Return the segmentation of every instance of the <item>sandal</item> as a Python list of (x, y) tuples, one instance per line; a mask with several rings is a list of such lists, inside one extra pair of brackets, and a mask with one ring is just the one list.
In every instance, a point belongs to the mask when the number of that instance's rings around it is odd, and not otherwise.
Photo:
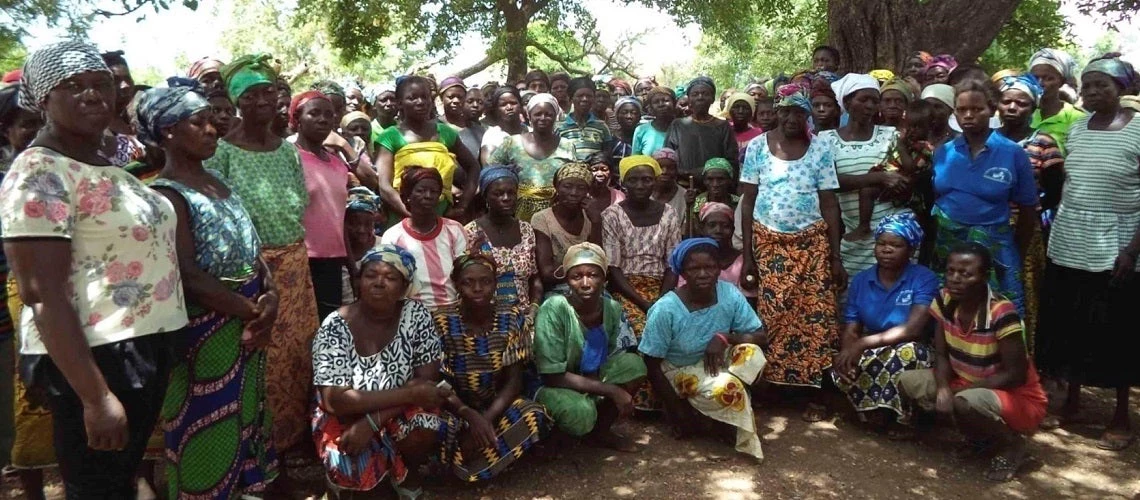
[(1113, 430), (1106, 430), (1097, 443), (1097, 448), (1108, 451), (1121, 451), (1129, 447), (1136, 437), (1129, 431), (1122, 432)]
[(1014, 458), (1003, 455), (996, 456), (991, 460), (990, 465), (984, 476), (987, 480), (997, 482), (1007, 482), (1013, 479), (1020, 468), (1029, 460), (1029, 456), (1023, 452)]
[(826, 406), (816, 403), (808, 403), (806, 408), (801, 417), (804, 422), (813, 423), (819, 422), (827, 418), (828, 414), (828, 411)]

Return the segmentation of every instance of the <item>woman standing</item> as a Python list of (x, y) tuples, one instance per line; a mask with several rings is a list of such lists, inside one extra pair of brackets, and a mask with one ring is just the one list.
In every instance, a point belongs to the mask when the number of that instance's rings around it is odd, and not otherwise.
[(711, 78), (700, 76), (691, 81), (686, 88), (686, 95), (689, 99), (692, 115), (672, 122), (666, 134), (665, 146), (677, 151), (679, 158), (679, 172), (683, 179), (687, 176), (698, 176), (702, 168), (709, 158), (719, 157), (728, 159), (736, 169), (739, 159), (735, 134), (728, 122), (711, 115), (709, 111), (716, 94), (715, 84)]
[(614, 134), (608, 147), (611, 168), (616, 167), (622, 159), (633, 154), (633, 147), (634, 135), (642, 116), (642, 105), (636, 98), (627, 97), (618, 100), (614, 107), (614, 113), (618, 127)]
[(1069, 395), (1059, 415), (1062, 422), (1079, 410), (1080, 385), (1116, 388), (1116, 409), (1097, 447), (1117, 451), (1128, 447), (1135, 438), (1129, 417), (1129, 388), (1140, 384), (1140, 370), (1129, 358), (1126, 335), (1135, 331), (1131, 313), (1140, 299), (1137, 258), (1140, 253), (1140, 121), (1135, 110), (1121, 107), (1118, 101), (1123, 91), (1138, 83), (1120, 58), (1108, 58), (1092, 61), (1081, 74), (1084, 106), (1093, 113), (1077, 122), (1069, 137), (1069, 153), (1065, 160), (1066, 180), (1057, 216), (1052, 228), (1048, 248), (1049, 261), (1044, 278), (1037, 358), (1043, 374), (1069, 382)]
[[(628, 198), (603, 210), (603, 244), (609, 264), (609, 273), (613, 281), (612, 289), (620, 297), (621, 303), (637, 337), (642, 336), (647, 310), (661, 295), (675, 287), (677, 278), (667, 266), (669, 253), (681, 240), (681, 225), (679, 217), (670, 206), (651, 198), (656, 177), (660, 174), (660, 165), (650, 157), (637, 155), (625, 158), (621, 163), (622, 184), (628, 189)], [(660, 409), (647, 384), (635, 396), (635, 406), (640, 409)]]
[[(741, 177), (743, 196), (741, 203), (743, 240), (752, 242), (753, 255), (745, 259), (740, 284), (745, 290), (757, 288), (760, 296), (759, 315), (766, 321), (769, 341), (768, 364), (762, 377), (772, 383), (820, 388), (837, 342), (836, 290), (844, 290), (847, 280), (840, 256), (840, 215), (835, 191), (840, 187), (835, 175), (832, 145), (824, 138), (812, 138), (806, 125), (811, 111), (810, 101), (802, 87), (788, 85), (779, 89), (781, 100), (777, 106), (779, 126), (750, 143)], [(823, 420), (827, 409), (812, 402), (803, 416), (808, 421)]]
[(686, 190), (681, 188), (678, 182), (678, 156), (674, 150), (667, 148), (661, 148), (650, 155), (661, 165), (662, 173), (658, 178), (654, 188), (653, 199), (670, 205), (677, 214), (685, 214), (689, 211)]
[(99, 152), (115, 108), (114, 77), (93, 46), (70, 40), (45, 46), (31, 55), (25, 63), (20, 90), (20, 107), (45, 115), (46, 126), (28, 148), (14, 160), (0, 187), (0, 211), (5, 251), (23, 303), (37, 313), (22, 315), (21, 376), (33, 390), (46, 390), (52, 411), (54, 442), (67, 495), (77, 498), (134, 498), (135, 474), (158, 416), (169, 370), (166, 333), (183, 327), (188, 323), (176, 253), (174, 207), (121, 168), (113, 168)]
[(440, 84), (440, 88), (438, 92), (439, 99), (442, 105), (443, 115), (440, 121), (451, 126), (457, 131), (466, 128), (468, 122), (465, 107), (465, 102), (467, 91), (466, 86), (461, 78), (453, 76), (444, 79)]
[[(492, 94), (490, 102), (491, 106), (487, 117), (495, 121), (496, 125), (489, 127), (484, 134), (481, 144), (480, 160), (482, 164), (490, 164), (490, 157), (493, 152), (500, 147), (507, 138), (525, 133), (529, 130), (520, 118), (520, 113), (523, 108), (521, 98), (517, 90), (511, 87), (501, 87)], [(562, 117), (559, 113), (556, 117)]]
[(1060, 150), (1064, 153), (1069, 131), (1075, 123), (1085, 116), (1085, 112), (1060, 98), (1062, 86), (1068, 85), (1075, 89), (1080, 88), (1076, 73), (1078, 68), (1075, 61), (1068, 53), (1056, 49), (1044, 48), (1035, 53), (1029, 60), (1027, 69), (1037, 80), (1043, 89), (1040, 99), (1040, 103), (1034, 111), (1030, 125), (1031, 129), (1046, 133), (1056, 141)]
[[(605, 123), (593, 115), (592, 110), (595, 98), (595, 85), (589, 77), (578, 77), (569, 82), (569, 98), (573, 103), (573, 111), (567, 113), (565, 120), (556, 127), (556, 134), (570, 141), (574, 148), (577, 159), (581, 161), (590, 156), (602, 152), (605, 145), (609, 143), (612, 137), (608, 127)], [(552, 87), (552, 93), (556, 97), (560, 97), (554, 92)], [(552, 86), (556, 83), (552, 79)]]
[[(261, 492), (276, 477), (277, 459), (271, 439), (272, 421), (265, 403), (265, 350), (277, 311), (277, 292), (266, 264), (259, 258), (260, 244), (250, 218), (236, 195), (215, 174), (203, 168), (202, 161), (215, 153), (217, 137), (209, 118), (209, 103), (196, 89), (197, 81), (181, 82), (172, 78), (169, 87), (146, 90), (139, 101), (139, 133), (144, 142), (163, 146), (166, 163), (152, 187), (171, 201), (178, 219), (177, 238), (180, 271), (188, 299), (191, 326), (180, 333), (175, 343), (176, 356), (162, 414), (168, 460), (166, 471), (169, 499), (207, 492), (214, 498), (228, 498), (243, 494)], [(232, 421), (233, 433), (206, 432), (203, 421), (223, 426)], [(218, 474), (206, 473), (219, 463), (229, 466)], [(232, 374), (219, 383), (218, 373)]]
[(535, 256), (546, 294), (557, 293), (564, 295), (569, 294), (564, 275), (560, 276), (558, 270), (570, 246), (587, 241), (596, 245), (602, 242), (602, 222), (601, 211), (588, 198), (589, 187), (594, 178), (584, 163), (567, 163), (558, 170), (554, 177), (555, 195), (553, 206), (534, 215), (531, 222), (536, 237)]
[(905, 116), (909, 105), (914, 99), (914, 94), (910, 84), (902, 80), (892, 79), (882, 84), (880, 88), (880, 115), (883, 125), (893, 127), (901, 131), (905, 128)]
[(479, 182), (487, 207), (487, 214), (466, 225), (467, 253), (485, 252), (493, 256), (498, 268), (496, 299), (506, 306), (517, 307), (521, 313), (530, 317), (537, 312), (537, 303), (541, 300), (543, 288), (536, 261), (535, 249), (536, 243), (535, 232), (529, 223), (515, 218), (518, 183), (518, 178), (510, 167), (490, 165), (482, 172)]
[(310, 201), (297, 148), (271, 132), (277, 98), (276, 71), (269, 65), (272, 56), (262, 54), (239, 57), (222, 71), (229, 97), (237, 103), (243, 118), (239, 126), (220, 142), (214, 156), (205, 162), (205, 167), (216, 171), (241, 200), (252, 221), (262, 245), (261, 254), (275, 280), (279, 293), (279, 313), (274, 325), (266, 362), (267, 398), (274, 417), (273, 443), (281, 454), (288, 454), (301, 444), (306, 430), (304, 420), (309, 411), (312, 389), (310, 345), (318, 324), (318, 315), (304, 238), (305, 232), (303, 218)]
[(613, 187), (612, 175), (613, 171), (606, 162), (604, 155), (596, 154), (587, 158), (585, 162), (589, 167), (594, 179), (589, 191), (589, 197), (599, 212), (626, 199), (626, 194), (622, 191)]
[(113, 165), (123, 167), (133, 162), (143, 161), (147, 154), (145, 146), (138, 139), (137, 132), (132, 125), (128, 110), (137, 90), (123, 51), (114, 51), (101, 54), (102, 59), (111, 71), (113, 76), (116, 94), (114, 103), (113, 118), (108, 128), (114, 140), (107, 147), (108, 158)]
[(489, 158), (489, 164), (508, 165), (513, 166), (520, 178), (517, 216), (519, 220), (530, 221), (534, 214), (550, 207), (554, 196), (553, 178), (558, 170), (567, 162), (574, 161), (574, 150), (572, 142), (555, 134), (554, 129), (558, 114), (558, 103), (551, 94), (538, 94), (529, 101), (527, 108), (532, 131), (506, 138)]
[(657, 86), (652, 88), (646, 97), (645, 108), (652, 116), (652, 120), (637, 126), (634, 133), (631, 154), (638, 155), (652, 155), (665, 146), (666, 134), (677, 113), (677, 99), (673, 91), (665, 87)]
[(838, 129), (840, 124), (842, 108), (834, 90), (825, 81), (821, 80), (810, 88), (810, 93), (812, 108), (813, 133), (819, 134), (825, 131)]

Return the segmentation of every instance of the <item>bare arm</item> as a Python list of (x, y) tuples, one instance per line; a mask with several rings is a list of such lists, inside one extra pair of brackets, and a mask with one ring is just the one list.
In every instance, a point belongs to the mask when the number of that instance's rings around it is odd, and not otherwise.
[[(434, 391), (439, 375), (438, 362), (416, 368), (414, 378), (403, 386), (395, 389), (376, 391), (367, 391), (338, 386), (321, 386), (317, 389), (320, 391), (324, 410), (333, 415), (340, 416), (358, 415), (408, 405), (432, 406), (430, 397), (424, 394), (424, 385)], [(441, 403), (447, 396), (439, 401)]]
[(684, 410), (687, 403), (679, 397), (672, 385), (665, 376), (661, 366), (663, 359), (642, 354), (647, 368), (647, 377), (654, 392), (661, 400), (667, 410), (673, 415), (678, 415)]
[(651, 305), (647, 299), (643, 298), (629, 282), (624, 275), (624, 272), (619, 267), (609, 266), (609, 280), (611, 284), (611, 290), (624, 296), (633, 302), (636, 306), (646, 312)]
[[(752, 250), (753, 228), (754, 218), (753, 216), (756, 197), (758, 193), (758, 188), (756, 184), (740, 183), (742, 194), (740, 202), (741, 208), (741, 225), (742, 241), (743, 247), (742, 252), (744, 252), (741, 279), (743, 282), (745, 276), (754, 275), (756, 269), (755, 254)], [(742, 288), (745, 283), (741, 283)]]
[(386, 205), (387, 209), (393, 212), (401, 218), (410, 217), (410, 214), (404, 205), (398, 193), (393, 186), (394, 168), (394, 154), (383, 146), (378, 149), (377, 167), (378, 185), (378, 194)]
[(940, 322), (935, 325), (934, 341), (935, 357), (934, 376), (938, 390), (949, 389), (951, 380), (953, 373), (951, 368), (947, 343), (945, 337), (946, 334)]
[(918, 340), (922, 336), (923, 330), (930, 318), (929, 313), (929, 306), (916, 304), (911, 306), (907, 319), (905, 323), (876, 334), (859, 337), (857, 341), (860, 345), (861, 350), (899, 344), (900, 343)]
[(497, 389), (496, 397), (483, 413), (484, 418), (494, 423), (512, 403), (518, 398), (522, 391), (522, 363), (515, 363), (505, 368), (506, 372)]
[(1040, 219), (1037, 215), (1037, 210), (1035, 205), (1020, 205), (1015, 230), (1015, 241), (1020, 255), (1024, 258), (1034, 234), (1040, 226)]
[[(450, 149), (452, 153), (456, 156), (459, 166), (466, 171), (467, 179), (467, 184), (464, 189), (464, 193), (477, 193), (479, 184), (478, 181), (481, 170), (479, 160), (459, 141), (457, 139)], [(461, 202), (461, 206), (457, 207), (460, 210), (466, 210), (468, 202), (475, 196), (465, 195)]]
[(544, 384), (549, 387), (557, 387), (570, 389), (577, 392), (596, 395), (604, 397), (610, 397), (616, 391), (625, 391), (621, 387), (611, 384), (607, 384), (598, 380), (567, 372), (559, 374), (545, 374), (542, 376)]
[(1005, 390), (1011, 390), (1025, 384), (1028, 371), (1028, 358), (1025, 345), (1020, 334), (1012, 334), (998, 341), (998, 347), (1001, 360), (999, 370), (990, 376), (961, 389), (976, 388), (983, 388)]
[(841, 292), (847, 287), (848, 276), (843, 268), (840, 249), (840, 239), (843, 226), (841, 220), (838, 199), (835, 191), (818, 191), (821, 213), (827, 225), (828, 240), (830, 251), (830, 260), (833, 273), (832, 277), (837, 290)]
[(541, 231), (535, 230), (536, 242), (535, 253), (541, 279), (547, 286), (552, 288), (562, 281), (555, 277), (555, 272), (560, 263), (555, 262), (553, 254), (552, 242), (548, 236)]

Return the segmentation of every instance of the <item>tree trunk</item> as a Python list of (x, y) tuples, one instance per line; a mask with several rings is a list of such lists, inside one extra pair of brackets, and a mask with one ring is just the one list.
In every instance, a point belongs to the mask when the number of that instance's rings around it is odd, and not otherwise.
[(841, 54), (840, 70), (846, 72), (865, 72), (875, 69), (890, 69), (897, 72), (911, 53), (922, 49), (933, 54), (949, 53), (962, 62), (975, 62), (991, 43), (1016, 9), (1020, 0), (828, 0), (829, 41)]
[[(531, 17), (526, 9), (514, 8), (505, 8), (503, 11), (505, 22), (503, 34), (496, 42), (497, 48), (507, 61), (508, 68), (506, 84), (512, 85), (524, 78), (527, 71), (528, 59), (527, 51), (528, 37), (528, 27)], [(508, 6), (515, 7), (514, 2), (509, 2)]]

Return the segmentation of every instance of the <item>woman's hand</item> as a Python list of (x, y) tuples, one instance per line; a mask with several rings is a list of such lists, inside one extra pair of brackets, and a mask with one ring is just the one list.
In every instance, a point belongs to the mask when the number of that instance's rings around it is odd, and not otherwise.
[(581, 205), (581, 209), (584, 210), (587, 220), (593, 225), (599, 225), (603, 223), (600, 204), (595, 203), (592, 197), (588, 196), (583, 198)]
[(1118, 255), (1115, 260), (1112, 275), (1110, 282), (1114, 285), (1119, 285), (1127, 283), (1134, 277), (1136, 265), (1136, 256), (1128, 251), (1127, 249), (1123, 249)]
[(94, 450), (105, 451), (117, 451), (125, 448), (129, 440), (129, 432), (127, 416), (124, 407), (113, 393), (107, 392), (102, 398), (90, 404), (83, 403), (83, 414), (85, 429), (88, 439), (88, 447)]
[(909, 183), (909, 179), (905, 176), (896, 172), (885, 171), (880, 173), (881, 183), (885, 190), (896, 193), (906, 189)]
[(278, 312), (278, 299), (275, 291), (270, 291), (259, 296), (255, 305), (256, 317), (245, 325), (242, 335), (242, 346), (249, 349), (257, 349), (265, 347), (271, 343), (271, 334)]
[(938, 388), (936, 395), (935, 410), (941, 414), (952, 415), (954, 407), (953, 400), (955, 396), (953, 391), (948, 387)]
[(846, 290), (848, 283), (848, 275), (840, 258), (837, 257), (832, 259), (831, 264), (832, 280), (835, 286), (836, 293), (841, 293)]
[(497, 440), (497, 438), (493, 425), (482, 414), (468, 407), (459, 415), (468, 423), (468, 430), (475, 441), (480, 447), (485, 448), (494, 447)]
[(607, 396), (613, 401), (619, 412), (619, 417), (627, 417), (633, 414), (634, 408), (632, 402), (632, 396), (621, 387), (616, 385), (609, 385), (609, 390)]
[(374, 433), (370, 425), (365, 417), (361, 417), (346, 429), (337, 440), (336, 444), (339, 450), (348, 455), (357, 455), (367, 449)]
[(412, 404), (419, 406), (425, 409), (436, 409), (443, 405), (452, 394), (451, 390), (435, 386), (433, 382), (421, 379), (414, 379), (406, 386), (409, 393), (409, 399)]
[(329, 133), (322, 146), (343, 152), (349, 157), (354, 158), (357, 156), (355, 151), (347, 139), (346, 139), (334, 130)]
[(714, 377), (718, 375), (720, 370), (725, 363), (725, 353), (728, 347), (728, 343), (724, 339), (723, 334), (718, 334), (713, 337), (706, 346), (704, 361), (705, 370), (708, 375)]
[(849, 382), (854, 382), (857, 363), (862, 356), (863, 349), (857, 342), (853, 342), (848, 346), (843, 348), (837, 353), (833, 359), (833, 369), (840, 377)]

